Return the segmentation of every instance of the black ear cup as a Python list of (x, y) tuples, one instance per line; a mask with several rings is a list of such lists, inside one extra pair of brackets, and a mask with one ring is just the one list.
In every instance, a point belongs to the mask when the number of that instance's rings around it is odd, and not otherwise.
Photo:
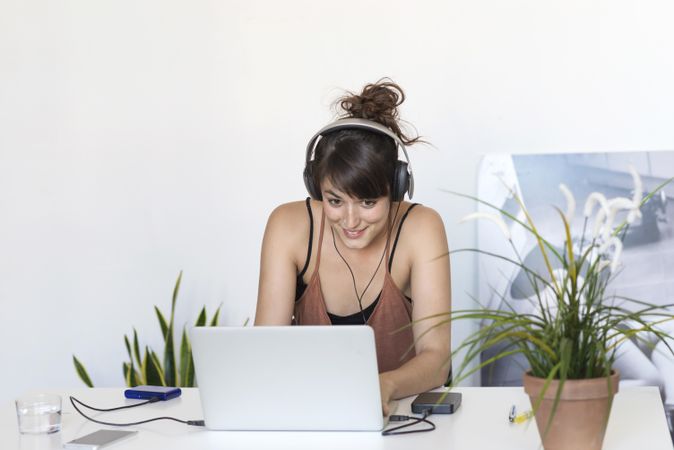
[(305, 166), (303, 173), (303, 177), (305, 186), (312, 199), (322, 201), (322, 194), (319, 186), (315, 186), (313, 171), (314, 161), (308, 161)]
[(396, 202), (403, 201), (405, 193), (408, 191), (410, 180), (407, 163), (403, 161), (397, 161), (391, 186), (391, 201)]

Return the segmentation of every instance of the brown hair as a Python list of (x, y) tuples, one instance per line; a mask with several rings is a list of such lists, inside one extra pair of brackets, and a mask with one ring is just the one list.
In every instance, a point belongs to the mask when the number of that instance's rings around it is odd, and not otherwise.
[(349, 92), (335, 102), (345, 113), (340, 117), (348, 117), (368, 119), (378, 122), (387, 127), (397, 135), (405, 145), (411, 145), (421, 140), (419, 136), (411, 137), (405, 134), (400, 128), (398, 107), (404, 102), (406, 97), (401, 87), (388, 78), (382, 78), (376, 82), (365, 86), (360, 94)]
[[(365, 129), (342, 129), (324, 135), (317, 145), (315, 151), (313, 176), (315, 185), (320, 186), (321, 181), (328, 179), (338, 189), (350, 196), (362, 199), (372, 199), (389, 195), (398, 157), (397, 145), (392, 138), (379, 132)], [(405, 99), (404, 91), (395, 83), (386, 77), (376, 82), (366, 85), (360, 94), (348, 92), (334, 103), (344, 112), (339, 116), (372, 120), (385, 126), (398, 136), (404, 144), (410, 145), (420, 141), (419, 136), (410, 137), (401, 130), (398, 108)]]

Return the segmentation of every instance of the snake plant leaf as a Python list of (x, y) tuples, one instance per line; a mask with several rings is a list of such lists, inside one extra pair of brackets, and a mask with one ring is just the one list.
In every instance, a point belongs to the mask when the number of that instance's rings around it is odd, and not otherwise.
[(204, 306), (200, 312), (196, 322), (194, 325), (198, 327), (206, 325), (207, 319), (206, 307)]
[(127, 350), (128, 355), (130, 360), (133, 361), (133, 357), (130, 343), (127, 335), (125, 334), (124, 336), (125, 346)]
[(168, 331), (169, 326), (165, 318), (162, 313), (156, 305), (155, 304), (154, 308), (160, 325), (162, 337), (166, 343)]
[(186, 373), (184, 384), (185, 387), (194, 387), (195, 385), (195, 376), (194, 365), (193, 360), (191, 354), (189, 358), (188, 369)]
[(131, 366), (128, 362), (123, 362), (123, 373), (126, 385), (129, 387), (133, 387), (131, 385), (131, 376), (130, 374), (131, 370)]
[(135, 368), (132, 363), (130, 369), (130, 382), (127, 387), (134, 387), (143, 384), (140, 379), (138, 375), (138, 373), (135, 369)]
[(165, 340), (164, 357), (164, 371), (165, 381), (167, 386), (177, 386), (177, 368), (175, 354), (175, 349), (173, 335), (173, 321), (170, 321)]
[(139, 374), (136, 370), (133, 364), (133, 360), (130, 363), (124, 362), (123, 367), (124, 376), (127, 387), (134, 387), (145, 383), (142, 383), (142, 380)]
[(210, 326), (218, 326), (219, 315), (221, 310), (222, 304), (222, 302), (218, 307), (210, 323)]
[(175, 307), (179, 293), (182, 276), (182, 270), (181, 270), (176, 281), (174, 288), (171, 307), (170, 318), (166, 330), (164, 330), (164, 339), (165, 343), (164, 354), (164, 373), (166, 385), (171, 386), (178, 386), (178, 368), (176, 363), (175, 346), (173, 335), (174, 327)]
[(149, 356), (148, 353), (148, 347), (146, 346), (140, 369), (142, 378), (145, 382), (145, 384), (150, 384), (148, 381), (147, 374), (148, 366), (147, 368)]
[(159, 358), (155, 351), (150, 350), (150, 359), (152, 363), (151, 365), (155, 366), (157, 374), (159, 377), (159, 383), (156, 385), (167, 386), (165, 376), (165, 372), (161, 365)]
[(94, 386), (86, 370), (81, 362), (77, 358), (74, 354), (73, 356), (73, 362), (77, 373), (79, 377), (84, 383), (86, 385), (91, 388)]
[(140, 356), (139, 344), (138, 335), (136, 330), (134, 326), (134, 335), (133, 350), (136, 361), (138, 367), (142, 367), (142, 362)]
[(172, 300), (171, 315), (171, 320), (173, 320), (174, 310), (175, 312), (175, 306), (180, 288), (182, 276), (183, 273), (181, 269), (177, 278), (174, 288)]
[(180, 386), (185, 386), (184, 382), (185, 380), (187, 361), (187, 355), (189, 347), (189, 343), (185, 327), (183, 327), (181, 339), (180, 352), (180, 367), (179, 372)]
[(146, 346), (143, 361), (142, 372), (145, 383), (149, 385), (161, 386), (165, 386), (164, 373), (156, 353), (152, 351)]
[(127, 363), (123, 363), (124, 376), (127, 387), (134, 387), (143, 384), (138, 373), (135, 369), (133, 363)]
[(191, 345), (185, 328), (183, 328), (180, 353), (180, 378), (181, 386), (186, 387), (192, 387), (194, 384), (194, 364), (193, 362)]

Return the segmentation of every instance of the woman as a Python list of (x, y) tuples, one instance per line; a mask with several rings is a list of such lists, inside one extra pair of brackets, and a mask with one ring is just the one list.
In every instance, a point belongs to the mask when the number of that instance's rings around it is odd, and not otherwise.
[(445, 318), (416, 321), (450, 311), (450, 273), (447, 242), (443, 222), (433, 209), (404, 201), (405, 190), (411, 198), (413, 184), (407, 163), (398, 160), (398, 146), (406, 154), (405, 146), (419, 141), (419, 137), (410, 138), (400, 130), (397, 108), (406, 98), (398, 85), (386, 80), (367, 85), (359, 95), (349, 93), (337, 101), (345, 114), (339, 120), (320, 131), (309, 143), (304, 177), (311, 199), (281, 205), (273, 211), (268, 221), (262, 246), (256, 325), (310, 325), (367, 324), (374, 328), (384, 415), (389, 413), (389, 401), (420, 393), (443, 384), (449, 375), (450, 327), (446, 324), (432, 327)]

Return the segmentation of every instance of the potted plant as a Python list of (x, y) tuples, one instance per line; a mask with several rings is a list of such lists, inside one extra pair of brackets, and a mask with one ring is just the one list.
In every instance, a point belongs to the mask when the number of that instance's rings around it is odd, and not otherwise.
[[(174, 332), (175, 328), (174, 321), (176, 303), (180, 288), (182, 277), (182, 271), (180, 271), (173, 290), (170, 315), (168, 320), (158, 307), (154, 306), (164, 342), (163, 359), (151, 348), (147, 345), (141, 353), (137, 331), (134, 327), (133, 334), (133, 343), (131, 343), (127, 335), (123, 336), (129, 360), (122, 365), (125, 382), (128, 387), (143, 385), (194, 387), (195, 381), (194, 366), (191, 345), (185, 325), (181, 333), (179, 352), (176, 351)], [(219, 306), (209, 322), (205, 305), (200, 312), (194, 326), (218, 326), (220, 308)], [(93, 383), (86, 369), (77, 357), (73, 354), (73, 364), (80, 379), (89, 387), (93, 387)]]
[[(570, 227), (575, 208), (575, 199), (567, 186), (559, 185), (567, 201), (566, 211), (555, 208), (563, 229), (563, 247), (556, 247), (540, 233), (521, 199), (515, 192), (511, 192), (523, 214), (518, 215), (521, 219), (494, 205), (471, 196), (451, 192), (478, 202), (492, 209), (494, 213), (481, 212), (470, 214), (461, 220), (486, 219), (496, 224), (513, 247), (515, 257), (486, 252), (477, 248), (455, 250), (451, 253), (470, 251), (507, 261), (525, 273), (534, 294), (533, 312), (522, 314), (514, 310), (482, 307), (453, 311), (447, 320), (480, 320), (485, 324), (466, 339), (454, 352), (466, 351), (465, 358), (455, 372), (454, 384), (495, 361), (516, 354), (522, 354), (530, 366), (523, 379), (525, 393), (530, 397), (544, 449), (601, 449), (613, 397), (618, 390), (619, 374), (613, 367), (618, 346), (625, 340), (638, 338), (641, 333), (652, 333), (673, 353), (668, 341), (672, 338), (658, 326), (673, 319), (670, 305), (656, 305), (611, 294), (607, 290), (607, 286), (618, 273), (623, 238), (630, 223), (640, 217), (640, 208), (671, 179), (643, 198), (641, 179), (634, 169), (630, 168), (634, 184), (634, 197), (609, 199), (597, 192), (590, 194), (585, 204), (582, 235), (573, 238)], [(504, 216), (530, 234), (544, 263), (544, 271), (529, 268), (515, 248)], [(484, 352), (495, 347), (499, 348), (489, 359), (479, 362), (475, 367), (470, 364)]]

